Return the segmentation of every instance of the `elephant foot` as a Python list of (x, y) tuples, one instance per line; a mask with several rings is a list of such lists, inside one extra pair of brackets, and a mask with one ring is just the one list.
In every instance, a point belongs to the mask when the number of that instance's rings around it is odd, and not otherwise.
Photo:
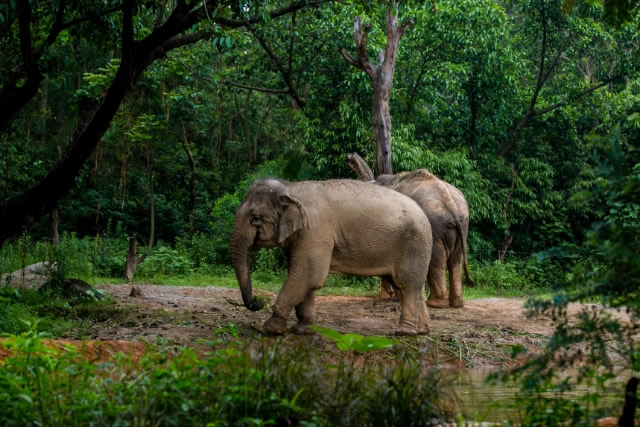
[(400, 326), (399, 328), (395, 330), (395, 335), (398, 336), (416, 336), (418, 333), (415, 328), (403, 326)]
[(287, 332), (287, 325), (286, 320), (276, 317), (272, 316), (264, 323), (263, 327), (264, 331), (270, 334), (277, 335), (281, 335)]
[(419, 329), (418, 328), (417, 335), (426, 335), (430, 333), (430, 328), (427, 326), (426, 326)]
[(464, 303), (462, 298), (457, 298), (453, 299), (450, 299), (449, 304), (449, 308), (462, 308), (464, 307)]
[(308, 324), (297, 323), (290, 329), (292, 333), (293, 333), (297, 335), (311, 335), (315, 333), (309, 326)]
[(445, 299), (435, 299), (429, 298), (426, 303), (428, 307), (435, 308), (449, 308), (449, 301)]

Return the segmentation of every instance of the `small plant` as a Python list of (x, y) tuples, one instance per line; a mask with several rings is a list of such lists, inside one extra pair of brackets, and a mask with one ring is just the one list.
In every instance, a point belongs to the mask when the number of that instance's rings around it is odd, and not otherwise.
[(364, 336), (357, 334), (350, 333), (346, 334), (342, 334), (334, 329), (317, 326), (312, 326), (311, 328), (330, 340), (334, 341), (339, 349), (343, 351), (353, 351), (357, 353), (362, 353), (392, 348), (394, 344), (394, 340), (388, 338), (375, 336)]

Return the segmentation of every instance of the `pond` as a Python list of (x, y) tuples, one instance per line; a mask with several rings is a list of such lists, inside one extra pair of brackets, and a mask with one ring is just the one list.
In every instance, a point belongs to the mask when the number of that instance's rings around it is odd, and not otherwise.
[[(497, 371), (489, 369), (452, 369), (446, 373), (451, 376), (456, 392), (460, 400), (461, 410), (468, 418), (473, 420), (499, 423), (505, 421), (509, 421), (513, 424), (520, 424), (522, 410), (515, 407), (515, 397), (518, 389), (517, 384), (496, 382), (488, 383), (487, 378), (490, 374)], [(617, 417), (621, 415), (624, 399), (624, 392), (626, 383), (631, 376), (639, 374), (628, 371), (620, 373), (616, 378), (609, 381), (607, 389), (598, 402), (598, 408), (606, 408), (605, 416), (613, 416)], [(595, 387), (584, 384), (578, 384), (570, 391), (563, 394), (564, 398), (573, 398), (578, 399), (595, 390)], [(576, 371), (563, 373), (563, 376), (575, 378)], [(554, 394), (550, 392), (544, 395), (550, 398)]]

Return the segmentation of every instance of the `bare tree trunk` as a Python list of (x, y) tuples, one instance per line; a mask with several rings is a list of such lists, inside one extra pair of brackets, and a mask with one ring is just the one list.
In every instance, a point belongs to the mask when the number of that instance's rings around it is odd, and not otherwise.
[(257, 160), (254, 156), (254, 151), (252, 147), (252, 139), (250, 135), (249, 122), (249, 102), (253, 91), (249, 90), (246, 95), (246, 96), (243, 108), (241, 109), (238, 103), (237, 96), (234, 96), (234, 100), (237, 112), (240, 117), (242, 121), (242, 126), (244, 134), (245, 141), (247, 149), (247, 153), (249, 165), (252, 169), (256, 164)]
[[(58, 201), (56, 201), (51, 211), (50, 218), (50, 230), (52, 243), (57, 246), (60, 242), (59, 231), (58, 232), (59, 216), (58, 208), (59, 204)], [(57, 148), (58, 154), (58, 162), (62, 160), (62, 151), (59, 145)]]
[(469, 145), (473, 153), (474, 149), (475, 151), (476, 139), (477, 119), (478, 115), (477, 94), (477, 83), (475, 73), (471, 75), (471, 76), (466, 85), (467, 93), (469, 99), (470, 111), (469, 140)]
[(366, 23), (362, 29), (362, 19), (358, 16), (354, 19), (353, 32), (357, 53), (356, 59), (352, 57), (344, 48), (340, 51), (345, 60), (355, 67), (365, 71), (372, 81), (374, 90), (372, 116), (377, 149), (377, 174), (392, 174), (391, 137), (391, 120), (389, 108), (389, 102), (391, 93), (397, 50), (399, 42), (408, 26), (414, 23), (412, 19), (406, 21), (399, 26), (397, 24), (397, 4), (392, 4), (388, 7), (386, 18), (387, 42), (385, 49), (379, 52), (379, 64), (376, 66), (371, 63), (366, 52), (366, 47), (369, 33), (371, 29), (371, 23)]
[(42, 147), (46, 143), (47, 137), (46, 127), (47, 121), (47, 113), (48, 91), (48, 78), (45, 77), (42, 83), (42, 88), (41, 93), (42, 91), (41, 110), (41, 139), (40, 143)]
[(57, 205), (56, 203), (56, 207), (53, 208), (51, 212), (50, 220), (51, 240), (54, 245), (58, 245), (60, 241), (59, 233), (58, 228), (59, 217)]
[(144, 254), (139, 257), (137, 255), (137, 242), (135, 234), (130, 237), (129, 242), (129, 246), (128, 251), (126, 256), (124, 277), (126, 281), (130, 282), (134, 277), (137, 266), (147, 257), (148, 253)]
[(509, 233), (505, 235), (501, 243), (501, 248), (498, 253), (498, 260), (502, 262), (503, 262), (507, 252), (510, 247), (513, 240), (513, 234)]
[(154, 193), (153, 170), (153, 158), (152, 149), (153, 148), (149, 147), (148, 158), (148, 166), (149, 170), (148, 174), (149, 180), (150, 211), (150, 230), (148, 246), (149, 251), (153, 248), (155, 237), (155, 200)]
[(196, 185), (196, 167), (194, 158), (188, 140), (184, 123), (181, 119), (182, 136), (181, 139), (182, 145), (188, 158), (190, 171), (189, 188), (189, 201), (188, 205), (189, 229), (188, 234), (190, 240), (192, 238), (195, 231), (195, 207)]

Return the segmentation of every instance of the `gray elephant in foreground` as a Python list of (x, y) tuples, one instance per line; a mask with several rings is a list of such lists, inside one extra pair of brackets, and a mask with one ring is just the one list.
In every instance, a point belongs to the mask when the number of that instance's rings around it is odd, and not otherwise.
[(314, 322), (315, 308), (315, 291), (323, 286), (329, 273), (385, 277), (400, 297), (401, 304), (400, 323), (396, 335), (428, 334), (428, 314), (424, 299), (424, 288), (432, 250), (430, 224), (421, 208), (411, 199), (390, 189), (353, 180), (290, 182), (274, 179), (261, 179), (251, 185), (235, 215), (235, 222), (230, 242), (232, 264), (239, 283), (244, 305), (252, 311), (260, 310), (265, 302), (261, 298), (253, 298), (249, 262), (250, 251), (255, 248), (283, 247), (289, 259), (288, 276), (273, 306), (273, 314), (264, 324), (264, 331), (280, 335), (286, 332), (289, 313), (295, 307), (298, 322), (292, 329), (292, 333), (307, 334), (307, 326)]
[[(469, 211), (467, 203), (462, 192), (452, 185), (438, 178), (425, 169), (391, 175), (381, 175), (374, 182), (406, 195), (416, 201), (426, 214), (431, 224), (433, 236), (433, 248), (429, 266), (428, 281), (430, 292), (427, 302), (428, 307), (441, 308), (463, 308), (462, 279), (462, 267), (464, 267), (467, 286), (475, 286), (469, 275), (466, 249), (469, 221)], [(356, 153), (347, 154), (347, 163), (362, 181), (374, 181), (373, 172), (363, 159)], [(448, 266), (450, 287), (448, 293), (446, 283), (446, 270)], [(389, 287), (383, 279), (383, 287), (391, 294)]]

